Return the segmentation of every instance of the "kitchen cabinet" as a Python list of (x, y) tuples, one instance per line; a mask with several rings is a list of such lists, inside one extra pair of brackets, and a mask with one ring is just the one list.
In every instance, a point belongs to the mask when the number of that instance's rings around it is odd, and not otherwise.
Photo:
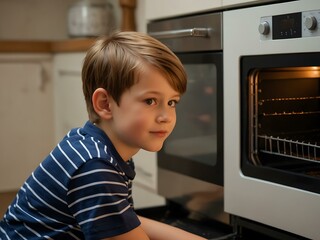
[(55, 141), (58, 142), (64, 137), (71, 128), (79, 127), (83, 126), (88, 119), (85, 102), (82, 90), (81, 72), (83, 60), (85, 56), (85, 52), (77, 52), (75, 53), (61, 53), (55, 54), (53, 59), (54, 65), (54, 72), (53, 76), (54, 80), (54, 110), (55, 114), (54, 118), (55, 134)]
[(254, 5), (272, 2), (280, 2), (280, 0), (200, 0), (174, 0), (176, 1), (168, 0), (164, 0), (160, 1), (156, 0), (146, 0), (145, 3), (145, 15), (147, 21), (181, 16), (184, 15), (207, 12), (215, 10), (216, 11), (239, 7)]
[(0, 82), (0, 108), (1, 122), (0, 126), (1, 130), (0, 141), (0, 192), (13, 191), (18, 190), (25, 180), (51, 150), (54, 144), (53, 133), (53, 93), (51, 73), (52, 71), (52, 58), (50, 54), (0, 54), (0, 71), (1, 75)]
[(144, 150), (140, 150), (133, 158), (135, 163), (136, 176), (134, 182), (133, 193), (133, 197), (135, 201), (135, 208), (150, 207), (160, 205), (164, 205), (166, 200), (162, 197), (157, 194), (158, 185), (157, 180), (158, 179), (157, 172), (157, 154), (153, 152), (149, 152)]
[(222, 7), (222, 0), (178, 0), (173, 1), (171, 0), (164, 0), (160, 1), (156, 0), (146, 0), (145, 3), (145, 14), (147, 20), (152, 20), (164, 18), (173, 17), (184, 15), (192, 13), (196, 13), (210, 10), (215, 9)]
[(251, 5), (267, 3), (272, 2), (281, 1), (279, 0), (222, 0), (222, 3), (223, 7), (233, 7), (238, 6), (236, 7), (243, 6), (247, 6)]

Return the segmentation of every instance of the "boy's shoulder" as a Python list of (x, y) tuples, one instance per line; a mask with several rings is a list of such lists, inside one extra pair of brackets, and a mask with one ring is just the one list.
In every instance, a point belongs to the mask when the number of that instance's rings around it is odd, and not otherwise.
[(101, 141), (97, 138), (87, 133), (81, 128), (73, 128), (68, 133), (57, 146), (55, 150), (61, 154), (69, 158), (75, 165), (79, 166), (88, 161), (92, 159), (102, 159), (108, 162), (113, 165), (115, 162), (113, 161), (115, 157), (113, 156), (112, 151), (109, 151), (110, 145), (109, 147), (107, 142)]

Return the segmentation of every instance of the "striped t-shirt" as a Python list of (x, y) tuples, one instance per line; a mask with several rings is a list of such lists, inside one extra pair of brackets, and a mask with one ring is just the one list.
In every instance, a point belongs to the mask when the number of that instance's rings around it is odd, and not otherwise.
[(57, 239), (61, 240), (78, 239), (88, 239), (92, 240), (106, 238), (125, 233), (137, 227), (140, 223), (133, 209), (132, 193), (132, 181), (135, 175), (133, 161), (124, 162), (111, 142), (103, 131), (88, 121), (83, 128), (72, 129), (31, 175), (22, 186), (13, 202), (9, 207), (0, 224), (0, 240), (11, 239), (15, 240), (24, 239), (28, 240), (35, 239)]

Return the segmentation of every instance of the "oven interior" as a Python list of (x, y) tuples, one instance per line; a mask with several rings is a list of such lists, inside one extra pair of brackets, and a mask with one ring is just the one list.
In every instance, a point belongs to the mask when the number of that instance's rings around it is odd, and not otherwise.
[(249, 135), (252, 136), (250, 140), (250, 150), (253, 163), (257, 165), (265, 165), (272, 167), (307, 175), (320, 177), (320, 171), (319, 165), (320, 157), (320, 127), (319, 123), (320, 117), (320, 67), (294, 67), (290, 68), (269, 68), (252, 72), (249, 78), (249, 110)]
[(317, 187), (320, 177), (320, 72), (319, 53), (304, 53), (306, 54), (253, 56), (243, 59), (242, 64), (242, 96), (241, 100), (242, 124), (242, 171), (247, 175), (315, 192), (319, 192)]

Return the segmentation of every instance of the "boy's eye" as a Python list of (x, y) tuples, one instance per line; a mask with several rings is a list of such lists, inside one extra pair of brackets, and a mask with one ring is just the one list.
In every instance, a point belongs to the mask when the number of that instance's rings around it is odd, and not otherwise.
[(155, 103), (155, 99), (149, 98), (151, 99), (147, 99), (145, 100), (146, 104), (150, 105), (154, 105)]
[(178, 104), (178, 101), (176, 100), (170, 100), (168, 103), (169, 106), (174, 107)]

